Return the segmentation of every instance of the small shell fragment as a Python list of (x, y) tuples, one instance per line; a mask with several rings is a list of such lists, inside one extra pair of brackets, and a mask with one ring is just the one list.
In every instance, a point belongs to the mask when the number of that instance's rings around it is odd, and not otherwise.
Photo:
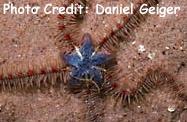
[(168, 107), (168, 111), (172, 113), (172, 111), (173, 113), (176, 109), (174, 105), (172, 105)]
[(152, 52), (154, 53), (149, 53), (148, 56), (149, 59), (153, 60), (155, 58), (156, 54), (157, 53)]
[(138, 50), (139, 53), (142, 53), (146, 51), (145, 47), (143, 46), (145, 45), (139, 45)]

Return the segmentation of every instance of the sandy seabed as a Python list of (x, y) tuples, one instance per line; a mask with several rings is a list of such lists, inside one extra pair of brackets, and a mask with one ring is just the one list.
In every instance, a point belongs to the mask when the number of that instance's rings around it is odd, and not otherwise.
[[(128, 122), (147, 122), (151, 121), (156, 122), (164, 122), (177, 121), (183, 122), (187, 121), (187, 112), (186, 110), (187, 104), (177, 99), (173, 99), (170, 94), (172, 93), (164, 92), (166, 88), (155, 90), (146, 96), (146, 100), (142, 103), (135, 105), (132, 109), (128, 109), (120, 107), (113, 108), (111, 99), (109, 97), (105, 100), (98, 99), (94, 100), (83, 100), (77, 95), (69, 94), (65, 91), (61, 91), (61, 94), (57, 93), (52, 90), (45, 93), (39, 91), (33, 94), (34, 93), (23, 94), (19, 92), (12, 93), (6, 92), (0, 93), (0, 122), (60, 122), (64, 121), (71, 122), (88, 121), (90, 116), (97, 116), (95, 121)], [(167, 15), (163, 19), (156, 15), (150, 15), (145, 22), (140, 25), (135, 31), (133, 38), (133, 42), (127, 47), (123, 46), (120, 52), (119, 60), (123, 63), (124, 69), (129, 69), (124, 71), (131, 79), (131, 73), (135, 71), (136, 68), (140, 75), (142, 70), (155, 62), (162, 64), (163, 59), (168, 65), (168, 70), (174, 75), (176, 79), (182, 81), (187, 89), (187, 8), (187, 4), (186, 0), (162, 0), (161, 5), (166, 6), (180, 6), (181, 8), (177, 15)], [(47, 15), (42, 12), (36, 15), (20, 15), (4, 14), (0, 13), (0, 46), (0, 69), (7, 66), (7, 70), (12, 70), (10, 66), (15, 65), (20, 68), (23, 68), (23, 64), (30, 64), (38, 66), (40, 64), (44, 64), (48, 61), (59, 60), (59, 51), (65, 51), (66, 49), (59, 50), (54, 43), (54, 39), (58, 32), (57, 23), (58, 25), (57, 16), (55, 15)], [(117, 15), (107, 16), (96, 16), (91, 12), (89, 12), (87, 20), (82, 26), (80, 30), (81, 33), (89, 32), (95, 41), (97, 41), (100, 34), (105, 35), (109, 27), (119, 21), (119, 17)], [(32, 5), (44, 6), (50, 1), (44, 0), (39, 1), (33, 0), (14, 0), (14, 5), (23, 5), (23, 3), (28, 3)], [(106, 1), (97, 0), (92, 2), (92, 4), (100, 3), (108, 5)], [(51, 2), (55, 5), (61, 5), (63, 1), (54, 0)], [(0, 6), (1, 6), (8, 1), (4, 0), (0, 1)], [(90, 107), (93, 102), (96, 106), (92, 111)], [(121, 0), (118, 0), (115, 2), (128, 4)], [(131, 2), (135, 3), (139, 0), (131, 0)], [(169, 112), (170, 109), (174, 109), (174, 112)], [(139, 51), (142, 52), (139, 56)]]

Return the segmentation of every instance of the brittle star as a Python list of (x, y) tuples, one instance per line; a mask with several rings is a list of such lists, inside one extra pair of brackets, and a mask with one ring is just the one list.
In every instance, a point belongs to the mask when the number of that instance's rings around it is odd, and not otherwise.
[(69, 86), (74, 87), (83, 87), (83, 86), (86, 82), (87, 87), (91, 85), (88, 85), (91, 83), (95, 85), (98, 90), (99, 91), (100, 91), (100, 87), (102, 86), (104, 78), (102, 72), (106, 72), (106, 69), (105, 69), (101, 66), (112, 60), (112, 56), (108, 54), (96, 52), (98, 51), (96, 49), (95, 51), (92, 42), (92, 40), (90, 34), (85, 34), (83, 38), (83, 44), (81, 48), (75, 47), (75, 52), (74, 52), (70, 54), (65, 54), (63, 57), (63, 58), (67, 64), (71, 66), (70, 78), (68, 82)]
[[(115, 72), (109, 68), (113, 66), (104, 66), (109, 63), (115, 59), (111, 54), (102, 53), (98, 52), (100, 48), (104, 48), (111, 52), (115, 54), (113, 50), (119, 50), (116, 47), (120, 41), (124, 41), (130, 35), (132, 31), (140, 22), (143, 17), (144, 20), (144, 16), (137, 12), (130, 17), (125, 25), (120, 26), (117, 31), (111, 33), (109, 37), (104, 38), (102, 42), (94, 49), (91, 38), (89, 34), (85, 34), (83, 38), (83, 43), (81, 48), (75, 47), (75, 51), (68, 54), (61, 56), (62, 60), (66, 62), (67, 67), (70, 67), (68, 76), (67, 80), (65, 75), (66, 69), (54, 68), (50, 70), (46, 71), (41, 71), (41, 73), (34, 74), (33, 70), (29, 70), (26, 74), (20, 74), (15, 77), (10, 75), (6, 75), (0, 76), (1, 86), (4, 89), (13, 87), (21, 86), (22, 88), (28, 86), (41, 87), (46, 80), (48, 82), (44, 83), (49, 86), (58, 85), (66, 80), (68, 85), (70, 89), (78, 88), (81, 90), (84, 88), (89, 89), (91, 88), (96, 89), (97, 92), (102, 94), (114, 96), (116, 99), (116, 101), (121, 101), (124, 106), (132, 104), (133, 102), (137, 102), (140, 99), (154, 87), (163, 84), (163, 82), (170, 84), (171, 88), (175, 90), (181, 89), (176, 83), (170, 74), (159, 69), (154, 70), (150, 70), (146, 75), (144, 79), (142, 80), (143, 82), (139, 84), (135, 90), (129, 91), (125, 89), (118, 89), (120, 86), (115, 82), (121, 78), (115, 79), (114, 77), (120, 72)], [(178, 92), (177, 95), (183, 99), (186, 100), (185, 94)], [(145, 1), (148, 3), (155, 3), (159, 2), (157, 0), (151, 1)], [(28, 78), (31, 83), (27, 85)], [(50, 78), (52, 74), (55, 78)], [(41, 76), (39, 80), (38, 76)], [(38, 83), (35, 83), (35, 79)], [(112, 72), (114, 74), (109, 74)], [(116, 62), (113, 64), (114, 66)]]

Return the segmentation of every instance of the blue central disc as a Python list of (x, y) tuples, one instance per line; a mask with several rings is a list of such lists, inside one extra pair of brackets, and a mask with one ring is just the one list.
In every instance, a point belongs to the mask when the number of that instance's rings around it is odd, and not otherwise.
[[(84, 80), (91, 80), (95, 82), (98, 86), (101, 86), (103, 82), (104, 78), (103, 80), (102, 68), (101, 66), (108, 62), (111, 58), (111, 56), (110, 55), (99, 52), (95, 52), (95, 51), (90, 34), (85, 34), (83, 37), (83, 43), (79, 50), (77, 49), (71, 53), (67, 54), (64, 55), (64, 59), (68, 66), (69, 64), (70, 68), (71, 66), (70, 79), (67, 83), (71, 86), (79, 86), (84, 84)], [(88, 78), (90, 79), (85, 79)]]

